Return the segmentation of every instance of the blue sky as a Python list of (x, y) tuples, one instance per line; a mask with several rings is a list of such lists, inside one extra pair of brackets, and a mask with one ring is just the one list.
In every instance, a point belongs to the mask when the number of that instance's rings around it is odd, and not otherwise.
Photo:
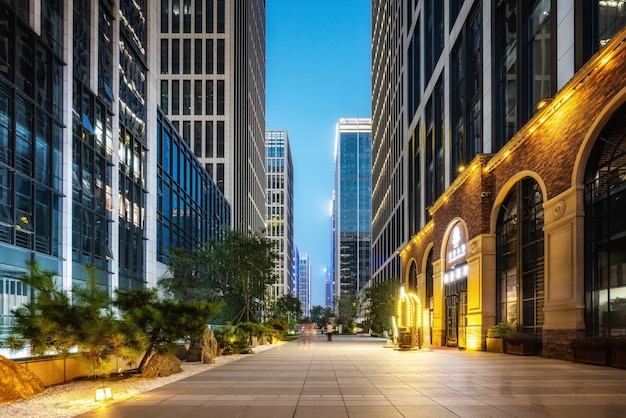
[(289, 0), (266, 0), (266, 130), (287, 130), (290, 142), (294, 167), (294, 240), (300, 252), (308, 253), (311, 265), (311, 279), (312, 305), (324, 305), (324, 272), (330, 261), (330, 219), (329, 210), (334, 178), (334, 145), (336, 125), (340, 117), (371, 117), (371, 0), (333, 0), (311, 1)]

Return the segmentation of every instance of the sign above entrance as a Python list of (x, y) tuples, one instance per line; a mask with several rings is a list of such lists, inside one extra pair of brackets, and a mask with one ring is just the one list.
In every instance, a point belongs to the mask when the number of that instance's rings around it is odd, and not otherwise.
[(467, 238), (465, 237), (464, 228), (462, 228), (460, 223), (457, 223), (451, 231), (446, 248), (446, 266), (445, 270), (453, 269), (458, 264), (465, 262), (467, 253)]

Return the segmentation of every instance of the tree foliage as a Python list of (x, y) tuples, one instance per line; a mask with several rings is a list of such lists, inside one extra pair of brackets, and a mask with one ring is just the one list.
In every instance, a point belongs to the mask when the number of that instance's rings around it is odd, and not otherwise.
[(351, 329), (354, 325), (355, 319), (358, 314), (360, 309), (361, 303), (358, 297), (351, 295), (343, 294), (339, 299), (337, 308), (338, 312), (337, 317), (337, 323), (343, 324), (345, 330)]
[(153, 353), (174, 353), (179, 342), (184, 341), (199, 340), (211, 317), (218, 313), (219, 307), (215, 304), (204, 301), (200, 302), (183, 302), (172, 300), (163, 300), (159, 299), (156, 289), (117, 289), (115, 305), (120, 311), (124, 319), (124, 329), (127, 334), (134, 336), (132, 340), (136, 347), (141, 347), (145, 350), (145, 354), (140, 363), (138, 368), (140, 372)]
[(329, 322), (331, 315), (331, 311), (329, 307), (325, 308), (319, 305), (316, 305), (311, 308), (311, 321), (321, 327), (325, 326)]
[[(275, 283), (276, 279), (274, 271), (278, 256), (274, 249), (274, 243), (259, 233), (231, 230), (222, 241), (212, 240), (203, 248), (205, 264), (208, 272), (216, 283), (216, 287), (220, 289), (221, 294), (240, 295), (241, 308), (237, 314), (229, 320), (236, 324), (241, 321), (250, 322), (260, 322), (261, 314), (264, 308), (267, 287)], [(232, 302), (236, 301), (237, 297), (231, 297)]]
[(128, 337), (120, 327), (111, 308), (111, 300), (107, 291), (97, 285), (94, 267), (86, 267), (87, 277), (85, 286), (74, 285), (72, 291), (74, 298), (72, 302), (68, 293), (62, 289), (55, 279), (56, 273), (41, 270), (37, 262), (28, 262), (29, 273), (21, 278), (22, 282), (31, 287), (34, 293), (32, 301), (12, 311), (15, 318), (15, 323), (5, 344), (9, 348), (16, 350), (29, 347), (33, 355), (59, 354), (66, 355), (76, 349), (87, 364), (91, 375), (105, 375), (110, 368), (109, 359), (110, 355), (115, 355), (131, 361), (139, 357), (140, 353), (128, 344)]
[(393, 326), (392, 322), (401, 284), (399, 278), (392, 278), (385, 281), (376, 283), (364, 290), (365, 296), (365, 301), (368, 306), (369, 319), (371, 320), (371, 327), (374, 333), (380, 334), (385, 330), (391, 330)]
[(297, 321), (301, 318), (302, 314), (301, 301), (297, 298), (289, 294), (287, 294), (282, 296), (277, 299), (274, 308), (274, 317), (287, 319), (289, 322), (293, 321)]
[(158, 283), (165, 291), (175, 299), (183, 302), (205, 300), (211, 302), (223, 301), (223, 307), (219, 316), (215, 318), (216, 323), (241, 322), (260, 322), (261, 314), (265, 308), (265, 298), (267, 287), (275, 282), (274, 269), (279, 256), (274, 250), (274, 243), (259, 233), (229, 230), (222, 240), (212, 239), (199, 249), (191, 250), (176, 248), (170, 249), (170, 262), (168, 275)]
[(211, 279), (211, 276), (207, 270), (203, 252), (198, 250), (193, 250), (181, 247), (170, 247), (169, 253), (168, 275), (160, 280), (159, 285), (166, 293), (174, 299), (183, 302), (210, 301), (216, 301), (219, 293), (217, 283)]

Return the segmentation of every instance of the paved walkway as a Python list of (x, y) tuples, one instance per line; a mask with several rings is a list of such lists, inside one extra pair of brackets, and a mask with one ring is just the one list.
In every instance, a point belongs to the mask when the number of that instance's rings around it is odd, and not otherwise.
[(259, 418), (306, 417), (325, 418), (348, 417), (574, 417), (626, 417), (626, 370), (547, 359), (451, 349), (436, 349), (432, 351), (399, 351), (384, 347), (385, 340), (370, 337), (334, 336), (332, 342), (326, 342), (326, 336), (317, 336), (316, 343), (306, 346), (293, 341), (239, 360), (82, 415), (86, 417), (176, 417), (250, 417)]

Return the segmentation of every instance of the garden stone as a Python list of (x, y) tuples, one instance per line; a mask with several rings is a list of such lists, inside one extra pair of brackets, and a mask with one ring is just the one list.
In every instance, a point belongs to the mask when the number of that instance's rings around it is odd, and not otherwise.
[(198, 362), (200, 361), (206, 364), (215, 364), (215, 357), (221, 355), (221, 350), (213, 332), (210, 328), (206, 327), (202, 337), (200, 340), (192, 342), (187, 352), (187, 356), (186, 358), (187, 362)]
[(176, 357), (177, 356), (166, 354), (159, 354), (157, 353), (152, 356), (142, 371), (142, 377), (146, 378), (165, 377), (173, 374), (182, 372), (181, 364), (181, 360)]
[(16, 400), (25, 399), (45, 391), (45, 386), (39, 377), (25, 367), (0, 355), (0, 403)]

